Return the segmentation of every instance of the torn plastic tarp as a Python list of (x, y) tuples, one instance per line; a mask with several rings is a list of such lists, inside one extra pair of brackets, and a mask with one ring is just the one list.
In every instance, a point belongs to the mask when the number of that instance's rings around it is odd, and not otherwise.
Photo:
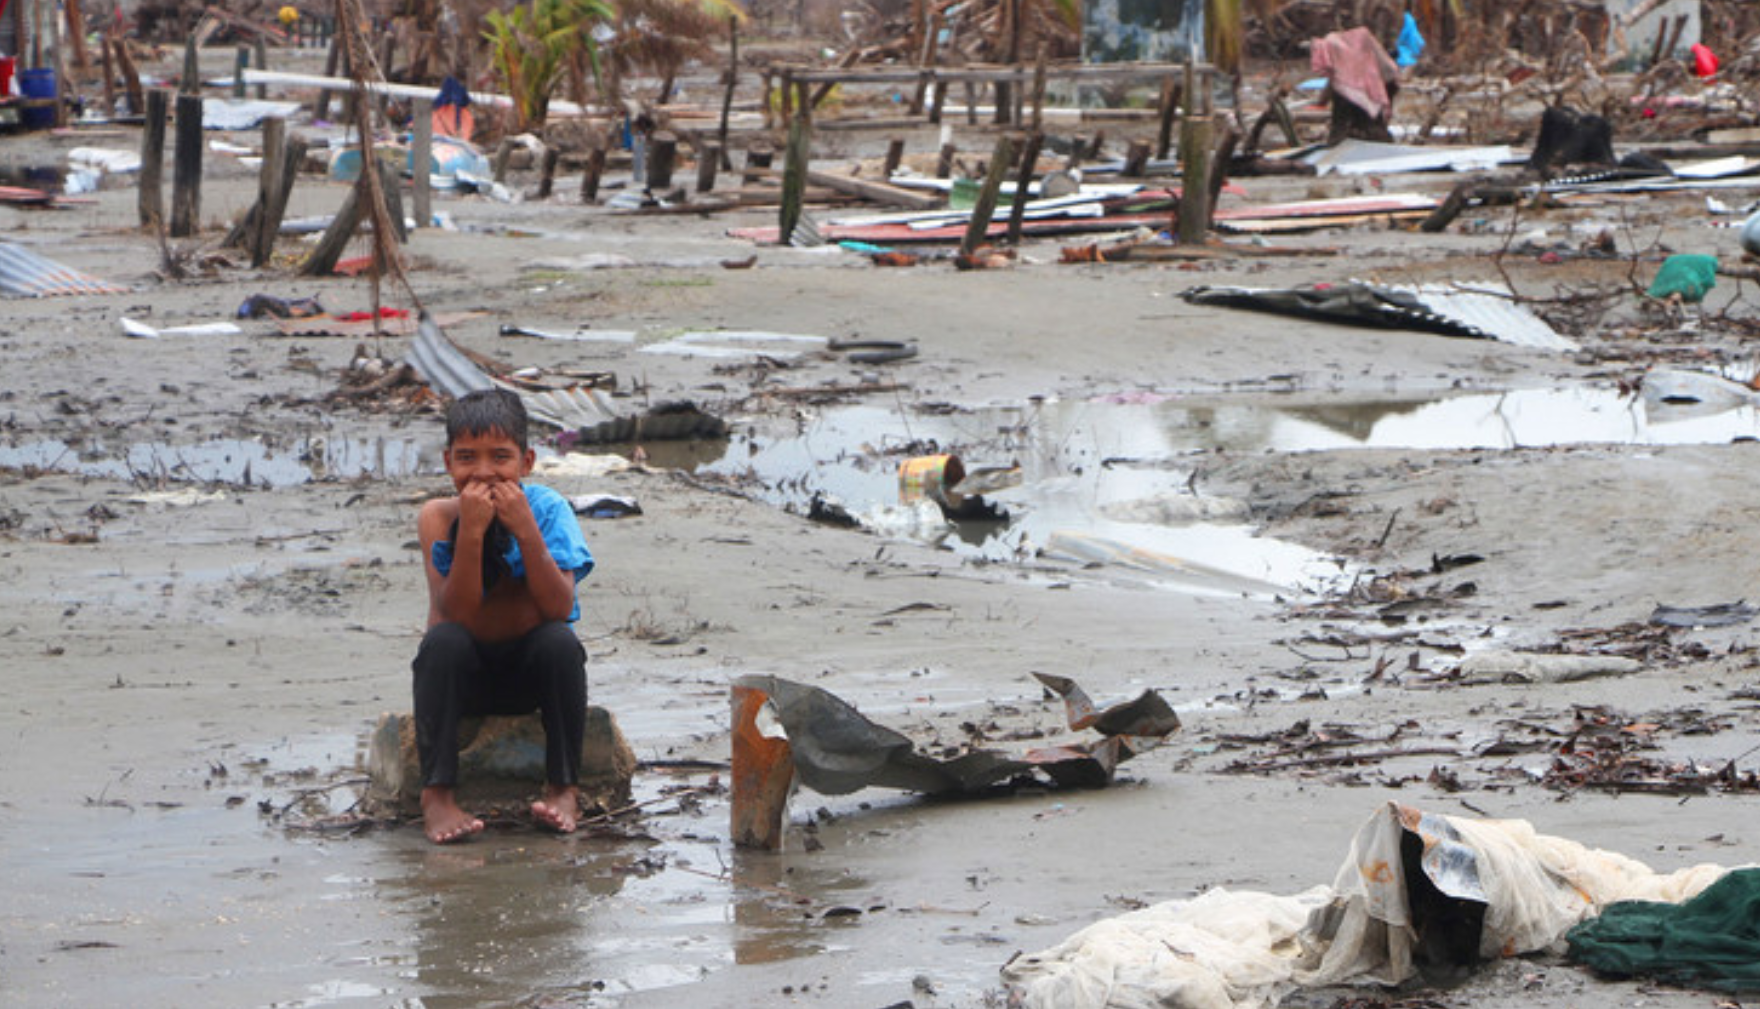
[(1403, 287), (1350, 282), (1281, 289), (1198, 286), (1181, 293), (1191, 304), (1216, 305), (1282, 314), (1350, 325), (1413, 330), (1451, 336), (1490, 339), (1541, 349), (1573, 351), (1577, 346), (1511, 299), (1508, 291), (1492, 285), (1426, 285)]
[(970, 750), (948, 760), (922, 754), (908, 736), (877, 724), (828, 691), (773, 676), (742, 676), (737, 685), (763, 692), (769, 698), (760, 720), (773, 719), (772, 738), (787, 738), (795, 770), (800, 783), (821, 794), (845, 794), (868, 787), (888, 787), (934, 795), (971, 794), (1037, 769), (1061, 785), (1099, 788), (1110, 782), (1117, 764), (1153, 746), (1179, 727), (1179, 718), (1160, 695), (1148, 690), (1133, 700), (1098, 711), (1079, 686), (1065, 677), (1034, 673), (1037, 678), (1065, 701), (1072, 729), (1092, 728), (1106, 735), (1097, 743), (1034, 749), (1017, 756), (991, 750)]
[(1467, 820), (1388, 802), (1358, 831), (1333, 883), (1290, 896), (1213, 889), (1192, 900), (1164, 903), (1091, 925), (1045, 951), (1011, 960), (1002, 970), (1013, 1004), (1029, 1009), (1095, 1009), (1126, 1006), (1165, 1009), (1265, 1009), (1299, 988), (1354, 983), (1399, 984), (1417, 975), (1420, 962), (1457, 966), (1558, 947), (1571, 928), (1619, 900), (1681, 902), (1699, 893), (1728, 871), (1707, 863), (1663, 875), (1625, 856), (1538, 833), (1525, 820)]

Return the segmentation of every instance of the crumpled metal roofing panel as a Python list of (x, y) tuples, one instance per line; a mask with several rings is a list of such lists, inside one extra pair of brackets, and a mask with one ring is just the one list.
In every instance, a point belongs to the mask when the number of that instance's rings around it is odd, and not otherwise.
[(1555, 351), (1572, 352), (1579, 348), (1575, 342), (1562, 335), (1516, 300), (1506, 286), (1490, 283), (1457, 283), (1408, 286), (1382, 285), (1388, 289), (1410, 293), (1433, 312), (1480, 331), (1493, 339), (1515, 345)]
[(128, 288), (93, 277), (49, 259), (25, 247), (12, 243), (0, 242), (0, 293), (16, 296), (38, 297), (63, 295), (128, 293)]
[(577, 386), (559, 389), (533, 390), (486, 374), (447, 338), (429, 313), (422, 311), (408, 358), (424, 380), (454, 398), (482, 389), (501, 388), (514, 392), (520, 397), (532, 419), (562, 429), (571, 430), (594, 425), (617, 416), (601, 400), (595, 390)]

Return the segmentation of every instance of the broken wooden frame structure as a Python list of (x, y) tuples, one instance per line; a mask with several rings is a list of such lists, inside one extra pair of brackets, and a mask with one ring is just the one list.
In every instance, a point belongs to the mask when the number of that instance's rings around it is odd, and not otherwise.
[[(928, 125), (942, 122), (948, 85), (963, 84), (972, 98), (979, 86), (989, 85), (997, 97), (994, 123), (1023, 128), (1028, 104), (1038, 105), (1048, 82), (1093, 83), (1155, 82), (1160, 85), (1156, 114), (1164, 122), (1170, 121), (1174, 110), (1181, 104), (1182, 82), (1197, 77), (1202, 91), (1207, 94), (1217, 69), (1208, 63), (1047, 64), (1042, 61), (1036, 65), (1024, 63), (1006, 66), (974, 65), (959, 67), (927, 66), (903, 68), (818, 68), (794, 65), (771, 66), (764, 73), (764, 107), (767, 111), (779, 103), (782, 128), (787, 128), (799, 110), (810, 114), (838, 85), (863, 84), (911, 85), (914, 89), (908, 117), (922, 117)], [(976, 123), (976, 102), (966, 101), (968, 122)], [(798, 96), (799, 86), (813, 86), (811, 97), (804, 102)], [(781, 87), (779, 102), (771, 102), (775, 87)], [(1013, 85), (1029, 85), (1034, 97), (1027, 99), (1029, 88)]]

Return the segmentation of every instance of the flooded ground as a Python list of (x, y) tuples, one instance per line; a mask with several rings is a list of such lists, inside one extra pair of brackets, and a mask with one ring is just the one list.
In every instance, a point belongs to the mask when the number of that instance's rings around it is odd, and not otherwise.
[[(1752, 492), (1756, 415), (1746, 392), (1691, 405), (1634, 394), (1663, 365), (1735, 372), (1752, 354), (1738, 327), (1752, 293), (1727, 283), (1691, 319), (1646, 313), (1629, 300), (1574, 333), (1584, 356), (1414, 333), (1303, 324), (1170, 299), (1192, 283), (1300, 284), (1350, 276), (1487, 277), (1493, 253), (1517, 290), (1624, 289), (1655, 266), (1655, 249), (1620, 246), (1621, 260), (1547, 262), (1511, 254), (1505, 221), (1431, 235), (1376, 224), (1281, 239), (1312, 254), (1185, 264), (1060, 264), (1056, 243), (1028, 243), (1015, 269), (961, 273), (940, 262), (885, 273), (851, 252), (749, 246), (725, 230), (774, 222), (770, 211), (636, 217), (578, 205), (578, 177), (521, 204), (445, 194), (436, 206), (460, 229), (416, 232), (410, 283), (430, 311), (474, 314), (447, 335), (505, 365), (616, 372), (621, 411), (684, 398), (734, 422), (735, 437), (676, 456), (651, 442), (646, 469), (554, 478), (563, 493), (627, 495), (642, 514), (583, 522), (599, 566), (582, 591), (592, 699), (616, 714), (639, 759), (640, 815), (560, 839), (504, 819), (467, 845), (437, 850), (409, 823), (347, 834), (314, 828), (354, 802), (360, 746), (381, 712), (403, 710), (426, 604), (412, 523), (417, 502), (441, 492), (439, 418), (419, 402), (339, 396), (357, 341), (283, 336), (261, 320), (232, 335), (122, 337), (124, 315), (164, 329), (231, 319), (249, 296), (313, 297), (337, 313), (373, 307), (364, 280), (311, 281), (203, 256), (256, 194), (255, 174), (218, 157), (210, 166), (202, 238), (172, 247), (195, 271), (175, 279), (156, 237), (132, 228), (137, 194), (123, 180), (53, 213), (0, 208), (13, 239), (128, 292), (5, 302), (0, 426), (0, 857), (10, 876), (0, 915), (0, 1004), (26, 1006), (999, 1006), (1001, 965), (1130, 908), (1222, 887), (1290, 894), (1334, 878), (1355, 828), (1388, 800), (1461, 815), (1508, 817), (1657, 866), (1743, 862), (1760, 830), (1742, 783), (1759, 721), (1752, 626), (1660, 627), (1653, 610), (1751, 599), (1760, 511)], [(961, 803), (880, 791), (795, 797), (782, 852), (741, 851), (727, 841), (728, 684), (764, 672), (823, 687), (935, 754), (1081, 741), (1032, 673), (1067, 674), (1102, 702), (1160, 692), (1185, 726), (1101, 791), (1024, 790)], [(1401, 993), (1456, 1007), (1707, 1009), (1706, 993), (1593, 978), (1549, 953), (1486, 966), (1457, 985)], [(1661, 194), (1551, 207), (1519, 222), (1568, 234), (1649, 214), (1671, 248), (1730, 251), (1734, 232), (1701, 227), (1699, 198)], [(900, 462), (952, 451), (1008, 519), (938, 528), (900, 507)], [(1512, 649), (1632, 659), (1632, 672), (1579, 682), (1462, 674), (1467, 656)], [(1650, 792), (1560, 783), (1558, 743), (1612, 725)], [(1243, 203), (1351, 195), (1360, 179), (1253, 179)], [(818, 351), (845, 339), (908, 342), (918, 356), (873, 366)], [(290, 215), (334, 212), (342, 187), (302, 177)], [(61, 165), (80, 138), (39, 135), (15, 163)], [(817, 495), (870, 522), (868, 530), (805, 521)], [(763, 347), (789, 368), (752, 368), (752, 347), (728, 334), (796, 336)], [(1731, 773), (1678, 793), (1681, 769), (1723, 763)], [(1455, 178), (1380, 179), (1387, 189), (1446, 192)], [(1368, 755), (1332, 761), (1331, 742), (1355, 736)], [(510, 340), (505, 326), (594, 338)], [(409, 343), (386, 336), (368, 347), (394, 360)], [(894, 392), (847, 394), (875, 377)]]

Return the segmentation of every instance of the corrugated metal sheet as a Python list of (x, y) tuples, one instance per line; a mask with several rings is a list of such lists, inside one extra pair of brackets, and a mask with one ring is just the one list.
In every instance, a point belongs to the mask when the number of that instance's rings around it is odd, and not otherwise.
[(454, 398), (482, 389), (501, 388), (516, 392), (533, 420), (566, 430), (592, 426), (617, 416), (594, 390), (578, 386), (556, 389), (532, 389), (488, 375), (478, 367), (446, 337), (430, 314), (423, 310), (408, 357), (409, 361), (427, 382)]
[(1502, 285), (1487, 283), (1478, 284), (1460, 283), (1408, 286), (1380, 285), (1388, 289), (1410, 293), (1434, 313), (1484, 333), (1487, 337), (1516, 345), (1548, 350), (1570, 352), (1579, 349), (1575, 342), (1556, 332), (1552, 327), (1514, 299), (1511, 291)]
[(0, 242), (0, 292), (8, 295), (38, 297), (63, 295), (128, 293), (128, 288), (95, 278), (46, 258), (24, 247), (12, 243)]

